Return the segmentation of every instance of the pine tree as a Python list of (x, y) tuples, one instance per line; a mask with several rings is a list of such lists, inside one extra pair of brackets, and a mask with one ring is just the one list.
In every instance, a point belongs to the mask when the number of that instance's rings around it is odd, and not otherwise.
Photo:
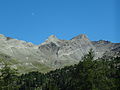
[(1, 75), (0, 73), (0, 86), (1, 84), (0, 89), (5, 90), (11, 90), (15, 88), (17, 88), (17, 83), (16, 85), (17, 79), (17, 70), (15, 69), (11, 69), (9, 65), (5, 64), (1, 70), (0, 71)]

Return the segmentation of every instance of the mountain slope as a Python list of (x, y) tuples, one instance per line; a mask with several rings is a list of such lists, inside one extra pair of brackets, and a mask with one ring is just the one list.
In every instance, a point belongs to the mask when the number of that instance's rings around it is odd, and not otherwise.
[(53, 69), (64, 67), (64, 66), (73, 64), (78, 63), (81, 59), (81, 57), (88, 53), (89, 49), (93, 49), (95, 53), (95, 58), (101, 57), (104, 55), (109, 55), (113, 54), (114, 56), (117, 52), (118, 57), (119, 56), (120, 48), (120, 43), (113, 43), (106, 41), (103, 40), (99, 41), (90, 41), (87, 37), (86, 35), (82, 34), (75, 37), (70, 40), (61, 40), (56, 37), (57, 36), (52, 35), (43, 43), (39, 45), (35, 45), (31, 43), (20, 40), (15, 39), (8, 37), (3, 36), (5, 35), (0, 35), (0, 52), (9, 56), (10, 57), (15, 59), (18, 63), (19, 64), (12, 64), (15, 66), (20, 69), (21, 69), (25, 70), (22, 72), (25, 72), (31, 70), (38, 70), (43, 71), (45, 72), (50, 70)]

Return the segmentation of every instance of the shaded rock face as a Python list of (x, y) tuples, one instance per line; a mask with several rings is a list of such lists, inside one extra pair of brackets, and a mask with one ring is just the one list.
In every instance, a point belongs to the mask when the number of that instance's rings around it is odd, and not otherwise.
[[(32, 66), (34, 62), (46, 65), (47, 66), (53, 68), (60, 68), (66, 65), (69, 65), (77, 63), (81, 60), (81, 57), (88, 53), (89, 50), (92, 49), (95, 51), (95, 58), (102, 57), (103, 55), (107, 55), (107, 53), (111, 55), (113, 53), (120, 52), (120, 43), (110, 43), (112, 42), (102, 40), (98, 41), (90, 41), (87, 37), (86, 35), (82, 34), (75, 37), (70, 40), (61, 40), (56, 37), (57, 36), (52, 35), (43, 43), (39, 45), (35, 45), (31, 43), (20, 40), (15, 39), (8, 37), (3, 36), (5, 35), (0, 35), (0, 52), (1, 52), (12, 57), (16, 59), (20, 62), (25, 63), (30, 63), (31, 67)], [(34, 67), (36, 67), (35, 64)]]
[(108, 56), (113, 57), (120, 56), (120, 43), (113, 43), (109, 41), (101, 40), (97, 41), (92, 41), (92, 43), (96, 48), (97, 53), (98, 52), (102, 52), (103, 54), (100, 56), (105, 56), (103, 55), (110, 57)]

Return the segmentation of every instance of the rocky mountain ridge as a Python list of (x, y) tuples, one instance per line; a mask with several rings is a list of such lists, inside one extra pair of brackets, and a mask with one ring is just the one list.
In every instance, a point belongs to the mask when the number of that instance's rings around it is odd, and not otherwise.
[[(7, 55), (17, 60), (18, 64), (16, 64), (12, 63), (17, 67), (18, 67), (20, 62), (21, 67), (23, 66), (32, 68), (34, 69), (35, 67), (37, 71), (39, 69), (39, 65), (43, 65), (52, 69), (64, 67), (64, 66), (73, 64), (78, 63), (81, 59), (81, 57), (88, 53), (89, 50), (92, 49), (94, 50), (95, 54), (95, 58), (101, 57), (104, 55), (109, 55), (111, 56), (114, 52), (114, 56), (116, 52), (119, 57), (120, 47), (120, 43), (114, 43), (107, 41), (102, 40), (98, 41), (90, 41), (85, 34), (81, 34), (69, 40), (61, 40), (56, 37), (57, 36), (52, 35), (43, 43), (39, 45), (35, 45), (31, 43), (20, 40), (19, 40), (4, 36), (5, 35), (0, 35), (0, 53), (6, 54)], [(35, 65), (37, 64), (38, 66)]]

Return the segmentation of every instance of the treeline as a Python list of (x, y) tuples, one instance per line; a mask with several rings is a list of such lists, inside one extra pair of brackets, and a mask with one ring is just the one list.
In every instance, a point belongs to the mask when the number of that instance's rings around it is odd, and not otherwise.
[(0, 80), (0, 90), (120, 90), (120, 57), (106, 59), (100, 58), (96, 60), (94, 60), (94, 54), (92, 50), (86, 55), (85, 55), (79, 63), (71, 66), (67, 66), (61, 69), (58, 69), (54, 71), (49, 72), (45, 74), (38, 72), (30, 72), (26, 74), (19, 75), (16, 70), (12, 69), (7, 65), (6, 65), (1, 69)]

